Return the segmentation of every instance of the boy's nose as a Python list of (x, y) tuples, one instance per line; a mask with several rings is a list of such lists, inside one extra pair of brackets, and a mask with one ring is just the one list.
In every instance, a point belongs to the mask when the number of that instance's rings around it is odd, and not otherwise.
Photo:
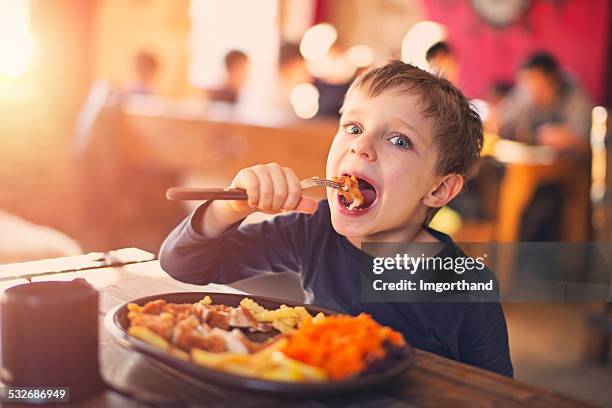
[(370, 142), (364, 138), (359, 138), (352, 143), (350, 148), (350, 152), (360, 158), (366, 159), (371, 161), (376, 159), (376, 154), (374, 149)]

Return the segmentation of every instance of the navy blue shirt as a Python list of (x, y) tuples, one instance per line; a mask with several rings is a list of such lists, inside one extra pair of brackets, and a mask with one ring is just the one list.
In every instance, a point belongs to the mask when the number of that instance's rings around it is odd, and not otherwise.
[[(220, 236), (213, 238), (204, 237), (193, 228), (192, 221), (196, 213), (205, 210), (206, 204), (188, 217), (172, 231), (163, 244), (159, 256), (161, 267), (175, 279), (192, 284), (227, 283), (271, 272), (298, 272), (309, 303), (355, 315), (361, 312), (369, 313), (374, 319), (403, 333), (406, 339), (415, 347), (507, 376), (514, 375), (509, 353), (507, 329), (502, 307), (498, 302), (370, 302), (361, 302), (360, 280), (354, 277), (363, 267), (364, 256), (368, 256), (332, 228), (328, 202), (324, 200), (319, 203), (318, 211), (312, 215), (288, 213), (260, 223), (242, 225), (238, 223)], [(447, 235), (434, 230), (427, 230), (440, 241), (458, 248)]]

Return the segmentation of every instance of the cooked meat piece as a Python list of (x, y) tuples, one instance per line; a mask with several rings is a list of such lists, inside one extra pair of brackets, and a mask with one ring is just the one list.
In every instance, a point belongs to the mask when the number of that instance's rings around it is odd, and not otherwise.
[(159, 314), (164, 310), (164, 306), (167, 304), (166, 301), (162, 299), (158, 299), (158, 300), (151, 301), (144, 305), (140, 311), (142, 313), (155, 314)]
[(196, 329), (199, 323), (195, 317), (187, 318), (183, 320), (178, 322), (173, 331), (172, 336), (172, 340), (175, 345), (182, 349), (187, 351), (194, 347), (193, 345), (192, 334)]
[(154, 332), (167, 339), (171, 339), (173, 328), (175, 323), (171, 316), (167, 314), (163, 315), (147, 314), (139, 314), (134, 317), (131, 322), (131, 325), (136, 326), (143, 326), (148, 328)]
[(209, 325), (213, 327), (217, 327), (224, 330), (228, 330), (230, 327), (229, 321), (230, 317), (228, 312), (223, 311), (211, 310), (209, 308), (206, 318), (205, 322), (209, 324)]
[(270, 324), (257, 321), (251, 312), (247, 309), (241, 306), (231, 309), (229, 323), (231, 327), (245, 328), (249, 328), (250, 331), (268, 332), (273, 328)]
[(222, 330), (218, 328), (213, 328), (210, 333), (214, 336), (218, 336), (224, 339), (226, 343), (228, 351), (233, 353), (242, 354), (248, 354), (248, 349), (244, 343), (247, 340), (244, 335), (239, 329), (235, 329), (231, 331)]

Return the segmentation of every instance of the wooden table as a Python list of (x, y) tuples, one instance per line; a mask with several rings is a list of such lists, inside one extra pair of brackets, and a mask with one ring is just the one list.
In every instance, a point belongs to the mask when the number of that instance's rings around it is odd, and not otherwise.
[[(107, 380), (124, 388), (145, 390), (153, 393), (178, 396), (191, 402), (189, 406), (279, 407), (285, 406), (308, 407), (328, 407), (349, 406), (372, 407), (390, 406), (429, 407), (496, 406), (571, 407), (589, 405), (558, 393), (537, 388), (476, 368), (443, 358), (417, 349), (415, 365), (395, 384), (389, 384), (385, 389), (369, 390), (357, 394), (319, 400), (294, 400), (278, 399), (253, 393), (244, 393), (195, 382), (190, 382), (164, 371), (153, 361), (118, 345), (103, 326), (103, 319), (106, 313), (115, 306), (135, 298), (166, 292), (199, 291), (238, 292), (226, 285), (197, 286), (178, 282), (165, 274), (156, 260), (129, 265), (39, 276), (30, 278), (34, 281), (53, 280), (71, 280), (78, 277), (85, 278), (100, 291), (100, 359), (103, 375)], [(108, 391), (78, 406), (85, 407), (114, 407), (127, 408), (144, 406), (119, 395)], [(23, 281), (3, 282), (4, 288)]]
[(525, 211), (540, 186), (551, 183), (565, 186), (563, 197), (564, 202), (561, 223), (562, 227), (562, 241), (575, 242), (582, 242), (588, 239), (589, 195), (588, 173), (589, 168), (578, 161), (565, 158), (559, 158), (551, 149), (544, 146), (531, 146), (516, 142), (505, 140), (495, 142), (493, 157), (505, 167), (504, 175), (499, 188), (497, 231), (495, 240), (499, 242), (519, 242), (521, 222)]

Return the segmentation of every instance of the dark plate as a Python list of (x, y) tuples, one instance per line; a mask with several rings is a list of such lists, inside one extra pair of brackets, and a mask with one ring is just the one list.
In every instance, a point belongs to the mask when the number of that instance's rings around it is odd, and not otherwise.
[[(345, 380), (320, 383), (300, 383), (263, 380), (231, 374), (198, 365), (178, 359), (161, 350), (128, 335), (127, 303), (115, 307), (105, 316), (105, 326), (115, 337), (120, 344), (143, 354), (172, 369), (180, 372), (196, 380), (206, 384), (214, 384), (246, 391), (257, 391), (282, 396), (305, 397), (314, 397), (330, 395), (336, 395), (348, 392), (361, 391), (366, 388), (386, 384), (395, 379), (413, 364), (414, 354), (412, 348), (408, 346), (404, 357), (382, 372), (367, 374)], [(239, 294), (204, 292), (184, 292), (182, 293), (166, 293), (136, 299), (130, 302), (143, 305), (149, 301), (157, 299), (163, 299), (170, 303), (195, 303), (208, 294), (215, 304), (222, 304), (237, 307), (242, 299), (248, 296), (267, 309), (277, 309), (282, 303), (291, 306), (304, 306), (312, 315), (321, 312), (329, 315), (338, 313), (331, 310), (284, 300)]]

